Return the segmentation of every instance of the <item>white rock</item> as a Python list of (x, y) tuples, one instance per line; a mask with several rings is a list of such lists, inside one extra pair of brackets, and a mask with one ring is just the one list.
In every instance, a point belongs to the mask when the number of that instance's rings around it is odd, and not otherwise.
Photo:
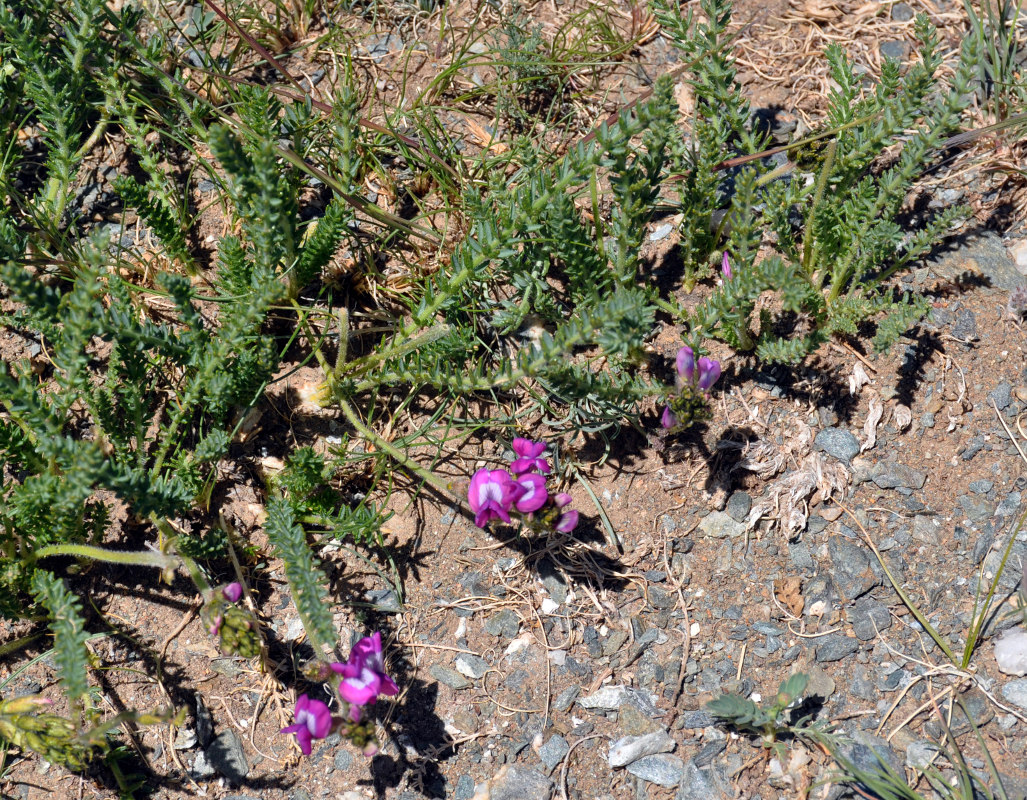
[(1027, 275), (1027, 240), (1022, 240), (1010, 246), (1009, 251), (1016, 264), (1017, 270), (1023, 274)]
[(623, 767), (645, 756), (673, 751), (676, 745), (673, 739), (663, 730), (640, 736), (625, 736), (611, 743), (608, 760), (611, 767), (616, 768)]
[(1005, 674), (1017, 676), (1027, 675), (1027, 631), (1020, 629), (1012, 629), (1007, 631), (995, 642), (995, 657), (999, 670)]
[(542, 612), (547, 615), (553, 615), (559, 608), (560, 604), (551, 598), (546, 598), (542, 600), (541, 607)]

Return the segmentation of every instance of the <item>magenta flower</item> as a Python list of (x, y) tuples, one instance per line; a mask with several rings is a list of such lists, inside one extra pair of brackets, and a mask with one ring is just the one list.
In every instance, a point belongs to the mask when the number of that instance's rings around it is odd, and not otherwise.
[(511, 471), (517, 476), (535, 469), (543, 475), (550, 473), (551, 469), (547, 460), (540, 457), (546, 448), (546, 442), (533, 442), (527, 439), (518, 437), (513, 440), (512, 448), (519, 457), (511, 463)]
[[(579, 520), (579, 513), (575, 510), (566, 510), (558, 517), (554, 527), (555, 530), (562, 533), (570, 533), (576, 526)], [(554, 498), (554, 503), (558, 509), (566, 508), (572, 501), (572, 497), (567, 493), (559, 493)]]
[(723, 254), (722, 267), (722, 273), (725, 280), (730, 280), (732, 277), (732, 272), (727, 251), (725, 250)]
[(677, 374), (681, 383), (686, 384), (692, 384), (695, 372), (695, 359), (694, 352), (689, 346), (685, 345), (680, 348), (677, 354), (676, 361)]
[(665, 406), (660, 421), (662, 427), (666, 429), (674, 428), (678, 424), (678, 420), (676, 416), (672, 411), (669, 406)]
[(379, 695), (395, 696), (399, 692), (398, 686), (385, 672), (380, 632), (376, 632), (370, 637), (364, 637), (353, 646), (348, 661), (342, 664), (334, 663), (330, 665), (334, 671), (344, 676), (338, 688), (343, 699), (352, 704), (362, 706), (374, 702)]
[(509, 514), (510, 507), (519, 499), (524, 490), (505, 470), (489, 470), (484, 468), (477, 471), (471, 479), (468, 496), (471, 508), (475, 513), (475, 524), (483, 529), (491, 519), (498, 518), (507, 523), (511, 522)]
[(526, 513), (534, 512), (546, 504), (548, 497), (548, 493), (546, 489), (546, 480), (544, 476), (534, 473), (528, 473), (517, 476), (515, 481), (522, 488), (523, 492), (516, 502), (516, 508), (520, 511)]
[(718, 379), (721, 373), (721, 368), (719, 362), (705, 357), (699, 358), (698, 369), (699, 375), (697, 383), (698, 387), (704, 391), (708, 391)]
[(242, 595), (242, 585), (238, 582), (233, 582), (222, 588), (222, 595), (227, 602), (234, 603), (238, 602)]
[(327, 705), (320, 701), (311, 699), (305, 694), (301, 694), (297, 700), (295, 712), (296, 723), (280, 730), (280, 733), (294, 733), (303, 755), (310, 755), (312, 739), (324, 739), (331, 728), (331, 713)]
[(562, 513), (558, 519), (554, 527), (556, 531), (563, 533), (570, 533), (577, 526), (579, 519), (579, 512), (576, 510), (569, 510)]

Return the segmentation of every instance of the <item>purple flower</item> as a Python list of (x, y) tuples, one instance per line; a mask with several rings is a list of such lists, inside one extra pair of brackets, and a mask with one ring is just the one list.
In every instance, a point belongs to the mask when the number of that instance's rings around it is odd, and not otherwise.
[(725, 280), (730, 280), (732, 277), (732, 272), (727, 251), (725, 250), (723, 254), (722, 267), (722, 273)]
[(311, 699), (305, 694), (301, 694), (297, 700), (295, 712), (295, 724), (282, 729), (279, 733), (294, 733), (303, 755), (311, 755), (311, 743), (313, 739), (322, 739), (326, 737), (331, 727), (331, 714), (327, 705), (320, 701)]
[(568, 510), (561, 514), (554, 527), (556, 531), (563, 533), (570, 533), (576, 526), (579, 520), (579, 512), (576, 510)]
[(534, 473), (528, 473), (517, 476), (516, 482), (524, 491), (516, 502), (516, 508), (520, 511), (526, 513), (534, 512), (546, 504), (548, 497), (548, 493), (546, 489), (546, 480), (544, 476)]
[(233, 582), (223, 587), (222, 591), (222, 595), (227, 602), (234, 603), (238, 602), (242, 595), (242, 585), (238, 582)]
[(665, 406), (660, 421), (662, 427), (666, 429), (674, 428), (678, 424), (678, 420), (676, 416), (672, 411), (669, 406)]
[(705, 391), (709, 390), (718, 379), (721, 373), (721, 368), (719, 362), (705, 357), (699, 359), (698, 369), (699, 375), (697, 383), (698, 387)]
[(491, 519), (498, 518), (510, 524), (509, 510), (524, 491), (505, 470), (489, 470), (484, 468), (477, 471), (471, 479), (468, 496), (471, 508), (475, 513), (475, 524), (483, 529)]
[(398, 686), (385, 672), (380, 632), (376, 632), (370, 637), (364, 637), (353, 646), (348, 661), (342, 664), (334, 663), (330, 665), (334, 672), (344, 675), (338, 689), (342, 698), (351, 704), (361, 706), (374, 702), (379, 695), (395, 696), (399, 692)]
[(676, 363), (677, 372), (680, 381), (684, 384), (692, 384), (695, 372), (695, 359), (694, 352), (689, 346), (685, 345), (680, 348), (677, 354)]
[(517, 476), (535, 469), (542, 474), (549, 474), (551, 469), (547, 460), (539, 457), (546, 448), (546, 442), (533, 442), (527, 439), (518, 437), (513, 440), (512, 448), (518, 457), (511, 464), (511, 471)]
[[(555, 530), (562, 533), (570, 533), (576, 526), (579, 520), (579, 513), (575, 510), (566, 510), (558, 517), (554, 527)], [(554, 503), (557, 508), (566, 508), (572, 501), (572, 497), (567, 493), (559, 493), (554, 498)]]

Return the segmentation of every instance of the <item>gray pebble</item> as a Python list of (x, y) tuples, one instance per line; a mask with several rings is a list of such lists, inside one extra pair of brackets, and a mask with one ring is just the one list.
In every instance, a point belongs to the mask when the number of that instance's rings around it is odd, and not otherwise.
[(429, 670), (429, 674), (439, 682), (453, 689), (458, 690), (469, 688), (472, 684), (464, 676), (452, 669), (443, 665), (435, 664)]
[(207, 759), (213, 769), (222, 775), (232, 783), (241, 783), (247, 775), (249, 768), (241, 740), (234, 730), (228, 729), (217, 736), (214, 740), (204, 751)]
[(703, 767), (712, 763), (716, 757), (726, 749), (727, 743), (727, 739), (716, 739), (701, 747), (699, 751), (692, 760), (695, 765), (699, 767)]
[(875, 464), (870, 473), (870, 478), (879, 488), (886, 489), (904, 488), (915, 489), (923, 488), (927, 477), (925, 473), (892, 461), (886, 461)]
[(717, 722), (709, 713), (703, 710), (697, 710), (695, 711), (685, 712), (680, 718), (683, 728), (692, 729), (698, 729), (712, 727)]
[(857, 767), (873, 774), (879, 774), (883, 772), (882, 762), (886, 764), (897, 773), (901, 774), (904, 767), (904, 763), (884, 739), (866, 733), (862, 731), (856, 731), (851, 736), (852, 740), (841, 745), (839, 749), (843, 756)]
[(555, 734), (539, 749), (538, 753), (541, 760), (545, 766), (548, 772), (552, 772), (556, 767), (560, 765), (570, 748), (569, 744), (563, 736)]
[(880, 631), (887, 630), (892, 624), (892, 617), (887, 607), (881, 603), (870, 598), (862, 598), (856, 604), (850, 616), (853, 631), (858, 639), (862, 641), (868, 641), (874, 639)]
[(399, 613), (403, 610), (398, 597), (394, 590), (388, 589), (368, 591), (365, 595), (368, 600), (376, 606), (377, 610), (389, 613)]
[(551, 800), (553, 789), (553, 784), (548, 778), (536, 770), (512, 765), (506, 765), (489, 782), (487, 797), (491, 800)]
[(1027, 678), (1020, 678), (1006, 683), (1001, 690), (1002, 695), (1006, 700), (1024, 710), (1027, 711)]
[(906, 766), (913, 769), (923, 770), (929, 765), (939, 752), (938, 744), (924, 740), (917, 740), (908, 744), (906, 748)]
[(474, 679), (481, 679), (487, 672), (489, 668), (489, 664), (483, 659), (475, 655), (461, 653), (456, 657), (455, 662), (456, 670), (465, 676)]
[(702, 520), (698, 527), (707, 537), (721, 539), (741, 536), (744, 532), (744, 526), (726, 513), (719, 511), (713, 511)]
[(900, 61), (905, 60), (908, 55), (909, 47), (907, 43), (902, 41), (887, 41), (880, 44), (880, 53), (882, 57), (887, 58), (895, 59)]
[(492, 635), (510, 639), (516, 637), (519, 631), (520, 622), (516, 613), (510, 609), (504, 609), (498, 613), (493, 615), (486, 621), (484, 626), (487, 632)]
[(199, 180), (198, 186), (198, 190), (202, 193), (208, 193), (216, 189), (216, 184), (211, 181), (207, 179)]
[(969, 440), (961, 453), (961, 457), (963, 461), (970, 461), (983, 449), (986, 443), (983, 435), (979, 434)]
[(929, 429), (934, 427), (936, 423), (935, 414), (930, 412), (925, 412), (922, 416), (920, 422), (921, 426)]
[(196, 780), (205, 780), (213, 777), (216, 773), (215, 769), (210, 763), (205, 753), (201, 751), (196, 756), (189, 771), (190, 775)]
[(473, 779), (467, 774), (463, 774), (458, 778), (453, 795), (453, 800), (471, 800), (474, 794), (475, 786)]
[(913, 10), (907, 3), (901, 2), (895, 4), (891, 10), (891, 17), (894, 21), (903, 22), (911, 20), (915, 15)]
[(196, 729), (198, 741), (201, 747), (205, 747), (209, 745), (213, 738), (213, 733), (214, 729), (212, 716), (204, 701), (198, 693), (195, 699)]
[(646, 756), (674, 751), (676, 744), (663, 729), (641, 736), (625, 736), (611, 743), (608, 758), (608, 762), (612, 768), (620, 768), (632, 763)]
[(691, 760), (684, 768), (679, 789), (674, 800), (725, 800), (735, 797), (730, 780), (721, 768), (715, 766), (701, 767)]
[(1015, 491), (1009, 493), (999, 504), (995, 510), (996, 516), (1007, 517), (1016, 515), (1020, 507), (1021, 499), (1021, 493)]
[(831, 697), (835, 690), (835, 681), (822, 669), (817, 667), (808, 670), (806, 674), (808, 679), (804, 695), (807, 697), (818, 697), (825, 700)]
[(986, 479), (973, 481), (969, 485), (970, 491), (979, 494), (987, 494), (994, 486), (994, 482)]
[(989, 394), (988, 396), (995, 404), (999, 411), (1005, 410), (1010, 404), (1012, 397), (1012, 388), (1009, 382), (1003, 381), (996, 386)]
[(338, 750), (334, 758), (334, 768), (341, 771), (347, 771), (353, 764), (353, 758), (351, 754), (348, 750), (343, 748)]
[(673, 225), (669, 223), (664, 223), (657, 227), (649, 236), (650, 241), (654, 242), (659, 241), (669, 236), (673, 229)]
[(967, 309), (960, 309), (957, 313), (952, 332), (956, 338), (970, 341), (978, 338), (978, 331), (975, 313)]
[(676, 786), (681, 782), (684, 770), (684, 762), (678, 757), (668, 754), (657, 754), (643, 757), (626, 766), (628, 772), (649, 782), (666, 787)]
[(553, 709), (562, 712), (567, 710), (579, 695), (581, 690), (578, 685), (572, 685), (561, 692), (553, 702)]
[(840, 536), (831, 536), (828, 542), (828, 549), (834, 568), (832, 582), (842, 597), (849, 600), (853, 600), (865, 594), (877, 586), (879, 581), (871, 568), (870, 554), (865, 549), (855, 542)]
[(659, 609), (669, 609), (675, 607), (678, 601), (678, 597), (656, 586), (650, 586), (648, 589), (649, 602), (652, 607)]
[(823, 663), (835, 662), (853, 654), (859, 649), (859, 643), (857, 639), (838, 634), (832, 634), (819, 640), (815, 650), (816, 661)]
[(848, 463), (860, 452), (860, 443), (853, 434), (847, 430), (835, 427), (822, 430), (816, 435), (814, 442), (816, 448), (825, 452), (839, 460)]
[(727, 502), (726, 511), (729, 516), (736, 521), (741, 523), (745, 521), (751, 508), (752, 502), (752, 498), (748, 493), (740, 491), (733, 492)]

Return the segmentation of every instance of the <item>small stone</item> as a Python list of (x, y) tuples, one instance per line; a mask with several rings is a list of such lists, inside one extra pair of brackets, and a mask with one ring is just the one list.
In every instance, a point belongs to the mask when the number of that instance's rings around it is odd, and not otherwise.
[(537, 568), (538, 572), (541, 577), (541, 581), (552, 599), (558, 604), (562, 604), (566, 602), (568, 594), (568, 586), (564, 577), (557, 569), (555, 565), (550, 559), (546, 558), (539, 562)]
[(617, 723), (623, 734), (629, 736), (643, 736), (664, 730), (661, 724), (643, 713), (631, 704), (624, 704), (619, 708)]
[(566, 711), (580, 694), (581, 688), (576, 685), (572, 685), (561, 692), (553, 702), (553, 709), (560, 712)]
[(196, 746), (198, 742), (198, 738), (194, 729), (190, 727), (181, 727), (176, 736), (173, 745), (174, 749), (180, 751), (189, 750)]
[(676, 745), (674, 741), (663, 729), (641, 736), (625, 736), (612, 743), (610, 747), (608, 759), (610, 766), (614, 768), (624, 767), (645, 756), (672, 752)]
[(887, 461), (876, 464), (872, 469), (870, 478), (879, 488), (886, 489), (904, 488), (915, 489), (923, 488), (927, 477), (925, 473), (895, 462)]
[(829, 699), (835, 691), (835, 682), (822, 668), (815, 667), (806, 671), (808, 680), (804, 694), (807, 697), (816, 697), (825, 700)]
[(249, 769), (242, 743), (239, 737), (233, 729), (228, 729), (217, 736), (204, 752), (209, 763), (214, 770), (222, 775), (232, 783), (240, 783), (245, 779)]
[(1004, 632), (1002, 636), (995, 642), (995, 657), (999, 671), (1007, 675), (1022, 676), (1027, 675), (1027, 631), (1020, 629), (1011, 629)]
[(891, 10), (891, 19), (898, 22), (903, 22), (911, 20), (915, 15), (913, 10), (906, 2), (899, 2), (894, 5)]
[(920, 514), (914, 517), (912, 528), (912, 537), (916, 540), (934, 546), (941, 545), (941, 529), (939, 520), (933, 516)]
[(286, 621), (286, 632), (285, 637), (287, 641), (295, 641), (304, 635), (304, 629), (302, 621), (298, 618), (294, 618)]
[(196, 780), (206, 780), (214, 776), (216, 772), (204, 753), (201, 750), (196, 756), (189, 770), (190, 775)]
[(917, 740), (910, 743), (906, 746), (906, 764), (909, 768), (921, 770), (925, 769), (936, 757), (940, 750), (937, 744), (924, 740)]
[(455, 690), (460, 690), (468, 688), (473, 684), (457, 671), (443, 665), (435, 664), (429, 670), (429, 674), (439, 682)]
[(978, 434), (969, 440), (961, 452), (961, 457), (963, 461), (971, 461), (984, 447), (986, 442), (983, 435)]
[(197, 694), (195, 700), (195, 714), (196, 730), (198, 741), (201, 747), (205, 748), (209, 745), (213, 738), (213, 721), (212, 716), (209, 710), (201, 696)]
[(678, 757), (667, 754), (658, 754), (645, 756), (626, 766), (628, 772), (649, 782), (666, 787), (674, 787), (681, 783), (684, 770), (684, 762)]
[(851, 736), (852, 741), (843, 743), (839, 748), (843, 756), (858, 768), (872, 774), (879, 774), (883, 772), (882, 762), (890, 767), (897, 773), (901, 774), (903, 767), (903, 763), (895, 752), (884, 739), (866, 733), (862, 731), (855, 731)]
[(973, 312), (968, 309), (960, 309), (957, 313), (952, 333), (955, 338), (968, 341), (972, 341), (978, 339), (978, 330), (976, 316)]
[(483, 798), (490, 800), (551, 800), (554, 787), (551, 780), (536, 770), (518, 766), (511, 764), (507, 764), (494, 776), (488, 781)]
[(649, 586), (648, 591), (649, 603), (653, 608), (662, 609), (667, 609), (674, 608), (678, 601), (678, 597), (656, 586)]
[(716, 766), (701, 767), (691, 760), (684, 768), (680, 784), (675, 800), (725, 800), (735, 797), (729, 778)]
[(509, 639), (515, 638), (519, 631), (520, 622), (516, 613), (510, 609), (505, 609), (493, 615), (486, 621), (484, 626), (487, 632), (491, 635)]
[(657, 716), (659, 712), (653, 704), (648, 693), (627, 686), (620, 685), (603, 687), (593, 694), (578, 700), (578, 704), (587, 709), (598, 711), (610, 711), (620, 709), (622, 705), (629, 704), (648, 716)]
[(453, 794), (453, 800), (472, 800), (475, 790), (475, 783), (469, 774), (463, 774), (458, 778)]
[(992, 400), (999, 411), (1005, 410), (1010, 404), (1012, 397), (1012, 388), (1009, 382), (1003, 381), (996, 386), (987, 396)]
[(837, 535), (829, 538), (828, 549), (834, 568), (832, 583), (844, 599), (853, 600), (869, 592), (879, 584), (879, 580), (871, 568), (870, 555), (859, 544)]
[(1001, 517), (1008, 517), (1016, 515), (1019, 509), (1021, 501), (1021, 492), (1012, 491), (999, 504), (995, 510), (995, 515)]
[(737, 522), (741, 523), (745, 522), (751, 508), (752, 502), (752, 498), (748, 493), (740, 491), (735, 491), (729, 498), (725, 510), (728, 515)]
[(832, 634), (820, 640), (816, 646), (815, 655), (818, 662), (825, 663), (838, 661), (858, 651), (859, 643), (857, 639), (837, 634)]
[(455, 666), (457, 671), (465, 676), (476, 680), (481, 678), (486, 674), (489, 669), (489, 664), (483, 659), (475, 655), (460, 653), (455, 660)]
[(336, 770), (345, 771), (351, 767), (353, 763), (353, 757), (349, 751), (344, 748), (340, 748), (336, 753), (333, 764)]
[(547, 772), (552, 772), (556, 767), (560, 765), (570, 748), (569, 744), (563, 736), (555, 734), (539, 749), (538, 753), (541, 760), (546, 768)]
[(892, 616), (886, 605), (870, 598), (861, 598), (856, 604), (849, 616), (854, 633), (860, 641), (869, 641), (875, 638), (879, 631), (887, 630), (892, 624)]
[(372, 58), (376, 61), (380, 61), (388, 55), (396, 53), (404, 48), (404, 41), (398, 36), (391, 33), (374, 35), (365, 40), (365, 46)]
[(685, 712), (680, 719), (682, 720), (682, 727), (689, 729), (701, 729), (714, 726), (717, 720), (704, 710), (697, 710), (695, 711)]
[(860, 445), (858, 439), (850, 432), (844, 429), (834, 427), (821, 430), (816, 436), (814, 442), (816, 448), (825, 452), (839, 460), (847, 464), (860, 452)]
[(654, 242), (659, 241), (667, 237), (673, 229), (673, 225), (669, 223), (664, 223), (657, 227), (649, 236), (650, 241)]
[(1003, 686), (1001, 691), (1002, 695), (1006, 700), (1024, 710), (1027, 711), (1027, 678), (1018, 679), (1010, 681)]
[(909, 50), (909, 46), (905, 41), (885, 41), (880, 44), (880, 53), (882, 57), (902, 61), (907, 58)]
[(987, 494), (994, 486), (994, 482), (986, 479), (973, 481), (969, 485), (970, 491), (979, 494)]
[(372, 604), (376, 606), (377, 610), (389, 613), (398, 613), (402, 612), (402, 606), (395, 591), (390, 589), (382, 589), (380, 590), (373, 590), (366, 592), (365, 596)]
[(744, 533), (745, 526), (731, 517), (726, 513), (719, 511), (713, 511), (704, 518), (699, 524), (699, 530), (709, 537), (718, 539), (738, 537)]

